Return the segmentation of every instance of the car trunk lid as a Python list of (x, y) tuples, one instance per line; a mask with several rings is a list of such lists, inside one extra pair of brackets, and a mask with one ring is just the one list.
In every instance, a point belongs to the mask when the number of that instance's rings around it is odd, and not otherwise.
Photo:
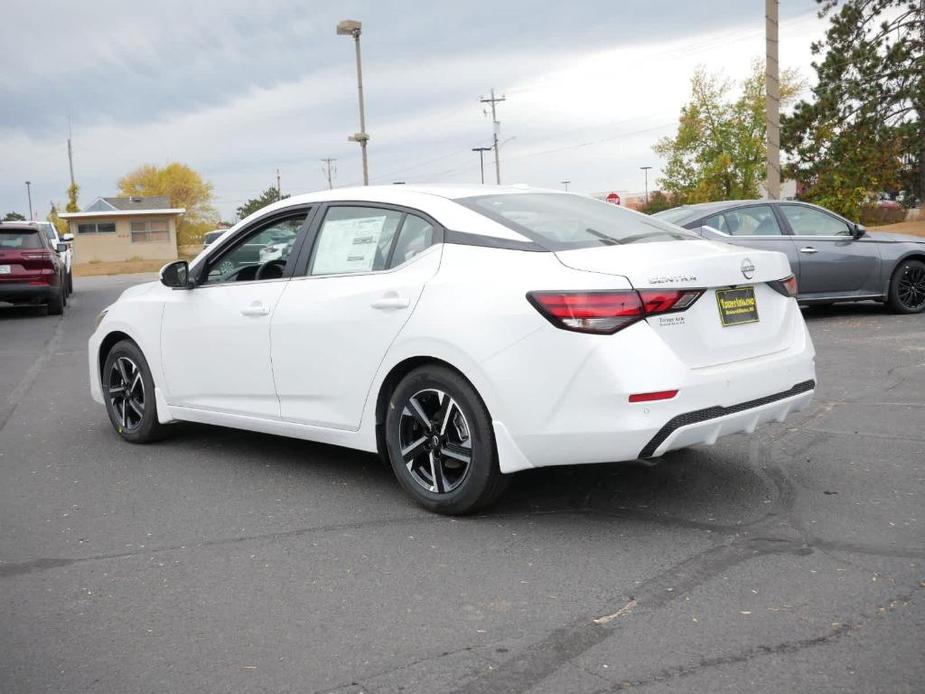
[[(792, 274), (787, 257), (780, 253), (739, 248), (709, 241), (692, 240), (633, 244), (563, 251), (555, 253), (564, 265), (577, 270), (625, 277), (637, 289), (704, 289), (704, 295), (685, 311), (647, 317), (647, 322), (672, 349), (683, 362), (692, 368), (707, 367), (771, 354), (788, 348), (793, 320), (799, 319), (799, 310), (795, 302), (775, 291), (766, 283), (787, 277)], [(744, 316), (749, 321), (724, 325), (717, 291), (733, 288), (753, 288), (758, 321), (751, 321), (751, 315)], [(734, 299), (735, 295), (723, 295), (726, 300)]]

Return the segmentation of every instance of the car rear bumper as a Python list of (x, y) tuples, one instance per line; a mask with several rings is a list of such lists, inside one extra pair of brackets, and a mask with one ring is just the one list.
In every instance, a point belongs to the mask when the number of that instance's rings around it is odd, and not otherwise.
[(55, 285), (32, 285), (27, 283), (13, 282), (8, 283), (4, 282), (0, 282), (0, 301), (16, 303), (34, 300), (45, 301), (56, 295), (59, 291), (59, 286)]
[[(714, 444), (719, 437), (741, 432), (750, 433), (763, 423), (782, 420), (810, 404), (815, 388), (815, 351), (802, 320), (795, 320), (788, 347), (775, 353), (706, 367), (691, 368), (681, 361), (647, 325), (641, 323), (626, 329), (620, 340), (598, 339), (585, 353), (569, 354), (569, 341), (560, 339), (551, 349), (541, 343), (560, 336), (550, 332), (537, 341), (523, 340), (498, 365), (494, 376), (504, 387), (499, 394), (503, 407), (491, 408), (501, 468), (505, 473), (532, 467), (625, 461), (657, 457), (669, 451), (699, 444)], [(648, 402), (629, 402), (630, 394), (677, 390), (675, 397)], [(486, 364), (491, 370), (496, 366), (492, 359)]]

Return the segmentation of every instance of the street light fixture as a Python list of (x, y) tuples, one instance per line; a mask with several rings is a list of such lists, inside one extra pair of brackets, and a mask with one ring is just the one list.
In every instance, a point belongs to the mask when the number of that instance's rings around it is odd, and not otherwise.
[(648, 191), (648, 172), (653, 166), (643, 166), (639, 168), (644, 171), (645, 175), (645, 203), (648, 207), (649, 200)]
[(472, 149), (473, 152), (479, 152), (480, 161), (481, 183), (484, 184), (485, 182), (484, 165), (484, 152), (490, 151), (494, 148), (490, 147), (477, 147)]
[(355, 42), (360, 125), (360, 131), (348, 137), (348, 141), (358, 142), (361, 146), (363, 174), (363, 185), (369, 185), (368, 174), (367, 145), (370, 136), (366, 133), (365, 120), (365, 110), (362, 77), (360, 40), (362, 25), (361, 21), (351, 20), (343, 20), (337, 24), (337, 35), (352, 36)]
[(564, 180), (560, 182), (563, 184), (563, 185), (566, 192), (568, 191), (568, 186), (571, 182), (571, 180)]

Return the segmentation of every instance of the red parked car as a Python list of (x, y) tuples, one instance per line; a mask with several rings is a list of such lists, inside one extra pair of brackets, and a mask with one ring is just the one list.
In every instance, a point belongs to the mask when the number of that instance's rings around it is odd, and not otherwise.
[(61, 314), (66, 303), (66, 269), (58, 254), (66, 251), (67, 245), (61, 242), (55, 248), (38, 226), (24, 222), (0, 223), (0, 302), (8, 302), (16, 304), (46, 304), (49, 316)]

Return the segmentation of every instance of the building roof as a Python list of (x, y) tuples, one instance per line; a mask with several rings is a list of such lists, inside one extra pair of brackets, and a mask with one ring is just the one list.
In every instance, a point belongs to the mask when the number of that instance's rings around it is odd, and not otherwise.
[(117, 210), (125, 211), (132, 210), (167, 209), (170, 208), (170, 199), (166, 196), (122, 196), (120, 197), (99, 197), (91, 204), (84, 208), (83, 212), (107, 211)]
[(171, 208), (169, 197), (165, 196), (124, 196), (122, 197), (99, 197), (80, 212), (72, 213), (59, 213), (59, 217), (63, 219), (69, 219), (93, 217), (105, 217), (158, 214), (163, 215), (179, 215), (185, 213), (185, 208)]

